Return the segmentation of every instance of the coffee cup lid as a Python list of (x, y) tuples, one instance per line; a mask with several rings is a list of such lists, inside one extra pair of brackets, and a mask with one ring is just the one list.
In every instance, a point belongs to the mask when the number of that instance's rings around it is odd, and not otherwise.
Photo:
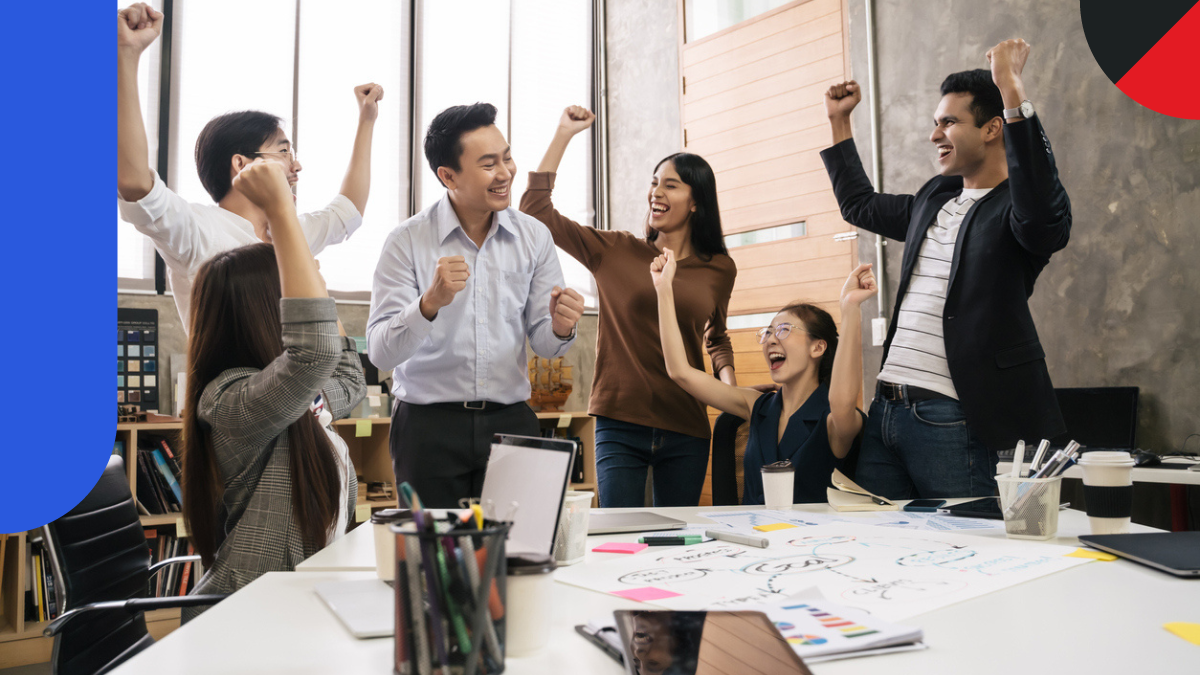
[(548, 555), (528, 554), (518, 554), (506, 557), (507, 572), (508, 576), (519, 576), (545, 574), (552, 572), (558, 567), (553, 557)]
[(412, 519), (412, 513), (410, 509), (385, 509), (373, 513), (370, 520), (371, 524), (391, 524), (404, 522)]
[(781, 472), (788, 472), (793, 471), (793, 464), (788, 460), (782, 460), (777, 462), (763, 466), (762, 471), (766, 473)]
[(1132, 464), (1134, 461), (1130, 453), (1121, 451), (1086, 451), (1080, 457), (1079, 464)]

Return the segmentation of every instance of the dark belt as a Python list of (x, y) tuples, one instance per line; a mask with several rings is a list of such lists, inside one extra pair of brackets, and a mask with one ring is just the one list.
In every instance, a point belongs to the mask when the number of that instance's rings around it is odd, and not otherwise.
[(489, 412), (504, 409), (516, 405), (524, 404), (523, 402), (514, 404), (505, 404), (489, 401), (473, 401), (459, 402), (443, 402), (427, 404), (430, 407), (448, 410), (468, 410), (476, 412)]
[(957, 400), (941, 393), (909, 385), (900, 385), (877, 380), (876, 396), (889, 401), (900, 401), (906, 398), (910, 401), (933, 400)]

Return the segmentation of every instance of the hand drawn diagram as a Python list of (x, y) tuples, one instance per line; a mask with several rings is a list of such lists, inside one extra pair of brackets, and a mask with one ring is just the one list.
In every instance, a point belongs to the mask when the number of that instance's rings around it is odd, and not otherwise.
[(752, 511), (730, 511), (708, 512), (700, 515), (743, 532), (757, 526), (783, 522), (803, 527), (841, 523), (854, 524), (864, 524), (913, 530), (946, 531), (1003, 529), (1003, 521), (942, 515), (933, 513), (920, 513), (893, 511), (845, 514), (813, 513), (789, 510), (756, 510)]
[(556, 579), (606, 593), (646, 587), (668, 591), (673, 595), (652, 603), (675, 609), (734, 609), (742, 606), (775, 603), (809, 587), (817, 587), (826, 598), (892, 620), (899, 620), (1088, 562), (1084, 559), (1063, 557), (1071, 548), (949, 533), (841, 524), (791, 528), (766, 534), (771, 546), (762, 550), (718, 541), (661, 552), (649, 549), (638, 555), (604, 563), (560, 569)]

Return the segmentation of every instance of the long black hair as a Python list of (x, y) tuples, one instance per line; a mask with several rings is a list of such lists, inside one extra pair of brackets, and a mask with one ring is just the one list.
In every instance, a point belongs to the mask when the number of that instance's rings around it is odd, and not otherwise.
[[(691, 188), (696, 210), (690, 215), (691, 235), (691, 243), (695, 253), (706, 260), (717, 254), (728, 255), (721, 226), (715, 177), (712, 167), (699, 155), (684, 152), (670, 155), (661, 160), (655, 167), (654, 174), (668, 161), (672, 163), (681, 180)], [(650, 219), (647, 213), (647, 241), (654, 242), (659, 234), (657, 230), (649, 226)]]

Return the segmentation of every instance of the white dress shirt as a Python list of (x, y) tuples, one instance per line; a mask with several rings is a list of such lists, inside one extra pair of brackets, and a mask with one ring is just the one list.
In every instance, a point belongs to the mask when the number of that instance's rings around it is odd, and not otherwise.
[[(400, 400), (416, 404), (481, 400), (510, 405), (530, 398), (525, 344), (526, 336), (537, 355), (549, 358), (563, 355), (573, 342), (554, 335), (549, 309), (552, 287), (564, 284), (552, 237), (543, 224), (511, 207), (496, 213), (482, 246), (476, 246), (462, 228), (448, 195), (400, 225), (388, 235), (374, 277), (371, 310), (367, 328), (368, 354), (372, 363), (382, 369), (393, 369), (393, 394)], [(463, 256), (471, 273), (463, 290), (429, 322), (420, 312), (420, 298), (433, 281), (439, 257)]]
[[(256, 235), (252, 222), (215, 204), (197, 204), (188, 202), (168, 188), (155, 172), (153, 188), (141, 200), (130, 202), (117, 198), (121, 218), (148, 237), (165, 261), (176, 306), (184, 329), (188, 330), (191, 284), (200, 267), (217, 254), (262, 241)], [(328, 246), (346, 240), (362, 224), (362, 216), (349, 198), (339, 194), (322, 210), (298, 215), (299, 223), (314, 256)]]

